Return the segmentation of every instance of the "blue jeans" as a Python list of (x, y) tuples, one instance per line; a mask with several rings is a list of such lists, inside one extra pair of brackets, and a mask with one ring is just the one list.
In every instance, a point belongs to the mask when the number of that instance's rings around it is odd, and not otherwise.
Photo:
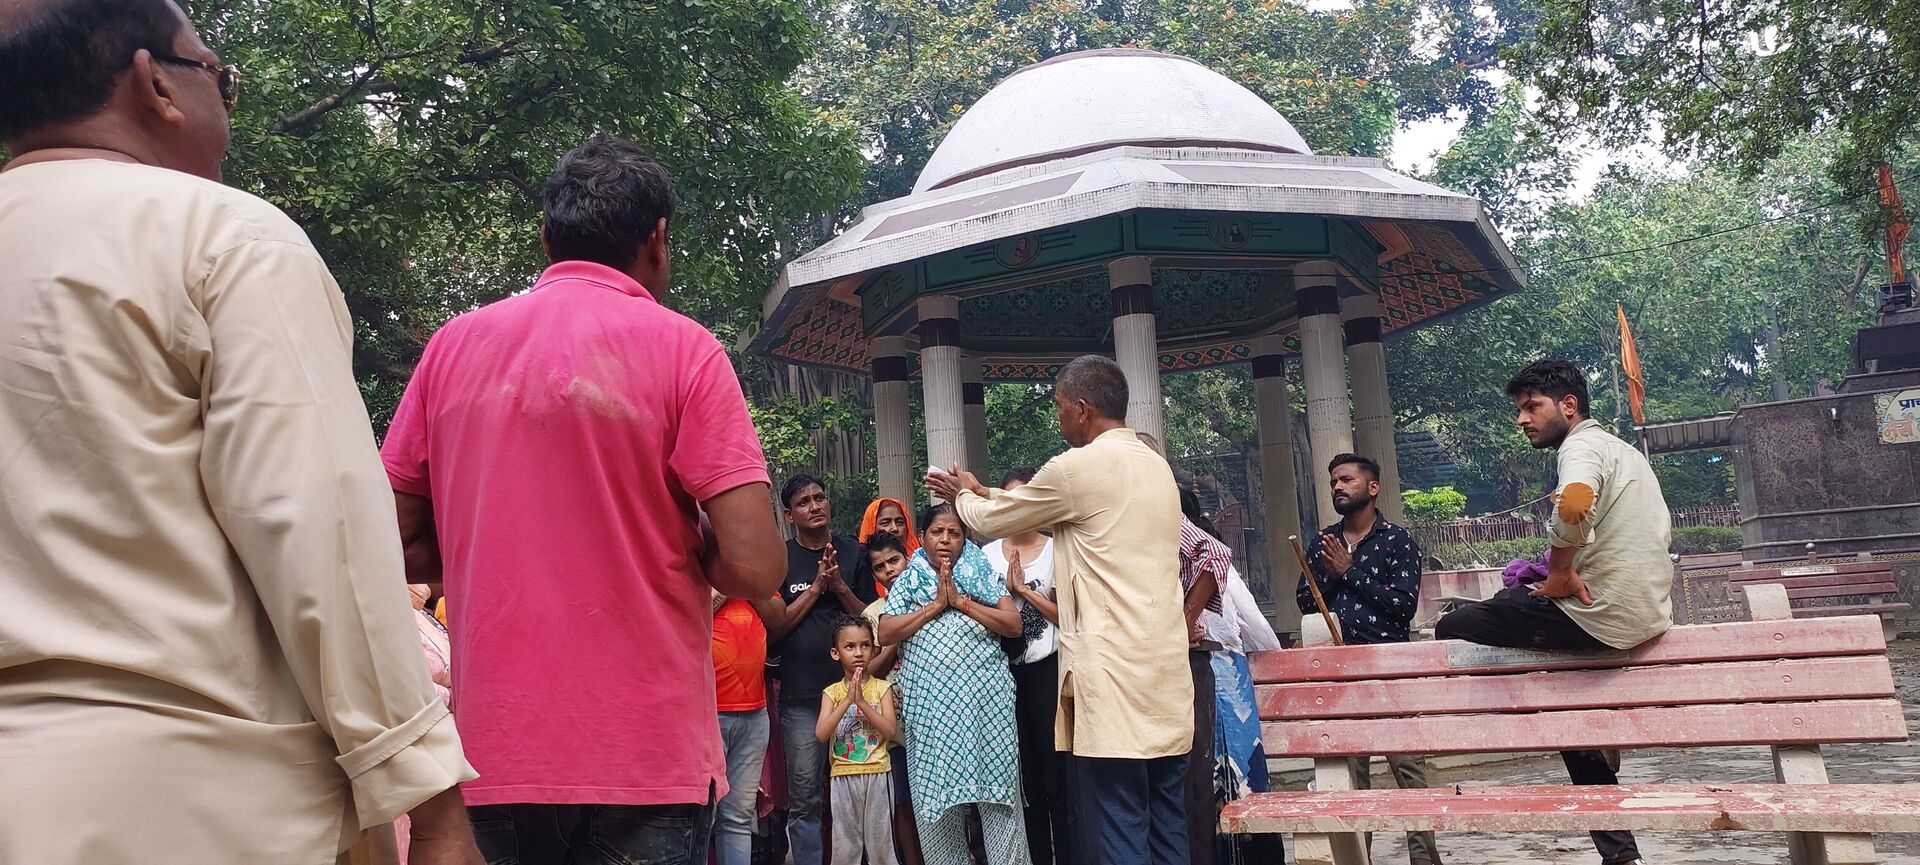
[(1187, 813), (1183, 782), (1188, 755), (1149, 759), (1121, 759), (1074, 756), (1068, 761), (1083, 838), (1075, 839), (1079, 850), (1092, 851), (1086, 861), (1107, 865), (1189, 865)]
[(650, 806), (523, 804), (475, 806), (468, 809), (479, 850), (490, 865), (704, 865), (713, 811), (712, 803)]
[(823, 851), (821, 808), (827, 777), (827, 747), (815, 738), (815, 727), (820, 709), (816, 698), (808, 703), (783, 702), (780, 708), (780, 723), (788, 783), (787, 829), (793, 865), (822, 865)]
[(719, 725), (726, 762), (729, 791), (718, 803), (713, 842), (718, 854), (718, 865), (751, 865), (753, 831), (756, 821), (756, 798), (769, 741), (769, 719), (765, 708), (757, 710), (718, 713)]

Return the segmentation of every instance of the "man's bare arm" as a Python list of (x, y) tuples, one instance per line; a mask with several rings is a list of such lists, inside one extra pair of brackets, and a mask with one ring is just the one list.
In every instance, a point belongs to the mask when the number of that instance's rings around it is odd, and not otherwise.
[(785, 551), (774, 524), (768, 484), (750, 483), (718, 494), (701, 503), (711, 526), (702, 561), (707, 580), (714, 588), (729, 596), (750, 599), (771, 596), (777, 591), (785, 570)]
[(430, 498), (394, 491), (399, 532), (403, 549), (406, 578), (408, 583), (437, 583), (442, 581), (442, 562), (438, 547)]
[(1197, 623), (1200, 615), (1212, 601), (1217, 593), (1219, 579), (1210, 572), (1202, 572), (1185, 595), (1183, 607), (1186, 622), (1190, 627)]
[(775, 644), (785, 639), (797, 625), (799, 621), (812, 604), (809, 600), (805, 609), (800, 609), (796, 602), (796, 607), (790, 609), (777, 595), (759, 599), (747, 599), (762, 621), (770, 644)]

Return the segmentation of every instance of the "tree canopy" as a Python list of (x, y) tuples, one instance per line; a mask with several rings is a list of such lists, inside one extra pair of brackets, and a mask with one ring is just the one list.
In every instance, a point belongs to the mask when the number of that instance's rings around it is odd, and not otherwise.
[[(538, 192), (555, 158), (598, 130), (626, 136), (653, 150), (677, 176), (682, 203), (672, 227), (678, 285), (669, 301), (731, 341), (752, 325), (778, 265), (842, 227), (859, 206), (904, 194), (946, 130), (989, 87), (1021, 66), (1074, 50), (1129, 45), (1187, 54), (1271, 101), (1319, 153), (1381, 156), (1407, 122), (1464, 117), (1465, 128), (1426, 179), (1481, 198), (1527, 267), (1527, 292), (1388, 342), (1392, 392), (1401, 427), (1438, 436), (1478, 506), (1510, 507), (1537, 490), (1551, 466), (1514, 434), (1500, 384), (1519, 365), (1548, 353), (1578, 361), (1592, 373), (1598, 417), (1619, 417), (1613, 308), (1623, 304), (1636, 331), (1655, 420), (1710, 413), (1753, 399), (1805, 394), (1845, 372), (1849, 334), (1870, 315), (1863, 298), (1880, 273), (1862, 165), (1887, 159), (1906, 177), (1920, 167), (1906, 156), (1920, 74), (1915, 0), (1774, 0), (1733, 6), (1652, 0), (1580, 5), (1534, 0), (1364, 0), (1337, 7), (1278, 0), (859, 0), (834, 5), (774, 0), (495, 2), (205, 0), (188, 6), (213, 46), (247, 72), (228, 179), (281, 205), (310, 232), (337, 273), (357, 323), (357, 368), (375, 418), (384, 418), (428, 335), (449, 317), (524, 288), (544, 264), (538, 236)], [(1248, 371), (1234, 368), (1167, 377), (1167, 442), (1177, 456), (1252, 455), (1255, 439)], [(871, 422), (858, 399), (807, 399), (756, 387), (754, 412), (776, 468), (790, 471), (818, 461), (825, 429), (865, 435)], [(1045, 387), (996, 385), (986, 395), (994, 468), (1037, 463), (1060, 448)], [(1666, 171), (1614, 167), (1586, 194), (1573, 196), (1571, 130), (1585, 128), (1616, 144), (1656, 132), (1683, 162)], [(1661, 465), (1676, 500), (1723, 500), (1729, 491), (1725, 463), (1692, 456)], [(864, 495), (871, 474), (832, 479), (836, 493)], [(760, 363), (741, 357), (744, 375), (769, 381)]]
[(1841, 143), (1825, 167), (1847, 190), (1867, 190), (1873, 165), (1894, 159), (1911, 146), (1920, 100), (1920, 3), (1915, 0), (1740, 0), (1734, 3), (1697, 0), (1612, 0), (1600, 3), (1530, 2), (1525, 25), (1529, 36), (1508, 53), (1517, 76), (1541, 87), (1546, 114), (1562, 127), (1583, 126), (1616, 144), (1637, 142), (1652, 132), (1679, 153), (1709, 157), (1727, 155), (1748, 176), (1761, 172), (1805, 133), (1832, 131)]
[(227, 180), (275, 201), (307, 229), (338, 274), (357, 324), (357, 364), (376, 417), (388, 410), (427, 336), (450, 316), (524, 288), (544, 264), (538, 233), (539, 192), (557, 157), (596, 131), (629, 137), (655, 153), (676, 176), (681, 203), (672, 226), (678, 306), (729, 337), (752, 322), (759, 295), (781, 259), (818, 236), (820, 219), (853, 196), (861, 165), (851, 129), (803, 100), (789, 82), (821, 31), (802, 5), (786, 0), (583, 0), (569, 3), (376, 0), (353, 2), (214, 0), (190, 7), (211, 46), (245, 70), (244, 97), (236, 116)]

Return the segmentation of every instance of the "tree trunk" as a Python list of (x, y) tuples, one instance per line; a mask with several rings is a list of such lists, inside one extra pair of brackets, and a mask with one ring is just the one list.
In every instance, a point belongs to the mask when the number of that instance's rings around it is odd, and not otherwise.
[(1772, 400), (1777, 402), (1789, 399), (1790, 393), (1788, 384), (1782, 371), (1779, 327), (1777, 310), (1769, 307), (1763, 331), (1763, 338), (1767, 359), (1767, 365), (1771, 381), (1771, 392)]

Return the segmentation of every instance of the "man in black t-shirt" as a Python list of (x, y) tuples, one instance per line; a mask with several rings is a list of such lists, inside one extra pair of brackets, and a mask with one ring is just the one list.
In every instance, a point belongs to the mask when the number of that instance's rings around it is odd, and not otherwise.
[(831, 503), (820, 481), (804, 473), (789, 480), (782, 491), (782, 505), (796, 535), (787, 543), (788, 570), (780, 591), (794, 628), (774, 648), (780, 656), (780, 725), (788, 779), (787, 827), (794, 865), (821, 865), (823, 850), (821, 804), (827, 777), (827, 749), (814, 737), (822, 689), (843, 677), (842, 668), (829, 654), (834, 637), (833, 622), (842, 615), (858, 616), (878, 596), (866, 551), (855, 539), (830, 534)]

